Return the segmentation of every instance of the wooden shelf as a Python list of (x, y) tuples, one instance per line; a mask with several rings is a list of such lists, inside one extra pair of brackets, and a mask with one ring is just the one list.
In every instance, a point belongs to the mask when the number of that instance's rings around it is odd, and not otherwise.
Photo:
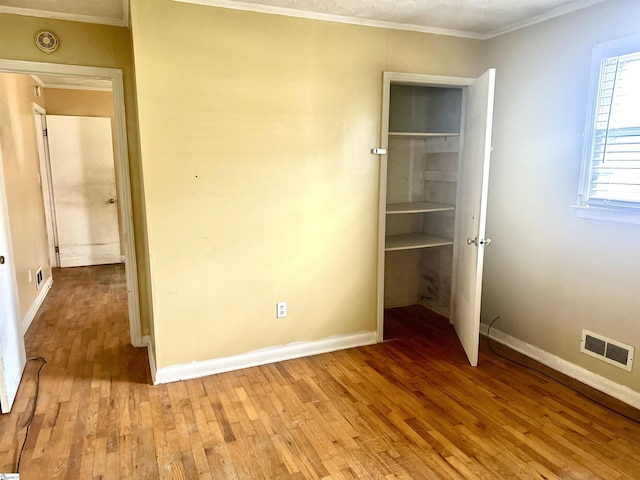
[(400, 203), (388, 204), (386, 207), (386, 214), (402, 214), (423, 213), (447, 211), (451, 211), (455, 209), (454, 205), (449, 205), (427, 202), (412, 202), (408, 203)]
[(423, 181), (432, 181), (445, 182), (456, 183), (458, 179), (458, 173), (455, 171), (436, 171), (432, 170), (428, 171), (423, 171)]
[(451, 245), (453, 244), (453, 240), (424, 233), (413, 233), (409, 234), (387, 236), (385, 239), (385, 251), (391, 251), (406, 250)]
[(396, 137), (419, 138), (442, 137), (460, 136), (459, 132), (437, 133), (414, 132), (390, 132), (387, 134), (391, 137)]

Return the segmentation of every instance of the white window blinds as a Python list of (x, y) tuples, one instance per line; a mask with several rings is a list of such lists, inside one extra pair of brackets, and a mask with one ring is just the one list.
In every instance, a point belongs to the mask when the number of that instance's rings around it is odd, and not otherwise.
[(584, 206), (609, 207), (625, 207), (640, 208), (640, 51), (620, 55), (603, 57), (601, 65), (597, 93), (594, 128), (591, 145), (589, 174), (585, 191), (587, 198), (581, 199)]

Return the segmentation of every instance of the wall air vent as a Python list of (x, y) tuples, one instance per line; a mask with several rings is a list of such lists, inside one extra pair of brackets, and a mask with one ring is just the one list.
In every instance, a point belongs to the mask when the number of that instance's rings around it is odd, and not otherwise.
[(594, 333), (587, 330), (583, 330), (580, 350), (582, 352), (629, 371), (631, 371), (632, 367), (634, 352), (634, 347), (622, 343)]
[(40, 266), (36, 271), (36, 290), (39, 290), (43, 282), (43, 278), (42, 269)]

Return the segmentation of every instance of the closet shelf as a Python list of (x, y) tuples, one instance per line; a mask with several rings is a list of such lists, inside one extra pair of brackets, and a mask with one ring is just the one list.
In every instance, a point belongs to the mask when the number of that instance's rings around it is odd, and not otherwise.
[(411, 202), (409, 203), (399, 203), (387, 204), (386, 209), (386, 214), (400, 214), (423, 213), (447, 211), (451, 211), (455, 209), (455, 205), (450, 205), (428, 202)]
[(456, 183), (458, 179), (458, 173), (455, 171), (440, 171), (431, 170), (427, 171), (424, 171), (421, 178), (425, 181), (448, 182), (452, 183)]
[(448, 137), (457, 136), (461, 135), (457, 132), (438, 133), (416, 132), (390, 132), (387, 134), (391, 137), (396, 137), (419, 138), (442, 137)]
[(385, 237), (385, 251), (389, 251), (406, 250), (441, 246), (453, 244), (453, 240), (448, 238), (422, 233), (410, 233), (412, 234), (393, 235)]

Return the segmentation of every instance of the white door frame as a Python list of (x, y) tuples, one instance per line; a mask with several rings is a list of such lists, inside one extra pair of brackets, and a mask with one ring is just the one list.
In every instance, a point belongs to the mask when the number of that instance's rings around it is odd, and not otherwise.
[[(468, 87), (477, 79), (464, 77), (439, 76), (420, 74), (389, 72), (383, 72), (382, 117), (380, 147), (388, 150), (390, 88), (392, 83), (407, 85), (449, 87)], [(380, 156), (379, 187), (378, 257), (377, 298), (377, 341), (382, 343), (384, 334), (384, 293), (385, 257), (386, 206), (387, 172), (388, 158), (386, 154)], [(452, 285), (451, 297), (454, 298), (456, 286)], [(454, 254), (453, 263), (455, 268), (456, 259)]]
[(123, 80), (122, 70), (118, 69), (60, 64), (55, 64), (26, 61), (0, 59), (0, 72), (23, 74), (54, 74), (87, 78), (107, 80), (111, 81), (113, 97), (117, 154), (117, 160), (116, 179), (120, 196), (118, 202), (125, 263), (126, 279), (128, 295), (128, 307), (131, 344), (135, 347), (143, 347), (140, 319), (140, 309), (137, 268), (133, 222), (133, 214), (127, 138)]
[(46, 130), (46, 110), (36, 103), (32, 103), (36, 128), (36, 132), (40, 164), (40, 181), (42, 189), (48, 238), (49, 258), (50, 267), (60, 267), (59, 256), (56, 247), (58, 246), (56, 216), (55, 211), (55, 203), (53, 194), (51, 170), (49, 155), (48, 143), (43, 130)]

